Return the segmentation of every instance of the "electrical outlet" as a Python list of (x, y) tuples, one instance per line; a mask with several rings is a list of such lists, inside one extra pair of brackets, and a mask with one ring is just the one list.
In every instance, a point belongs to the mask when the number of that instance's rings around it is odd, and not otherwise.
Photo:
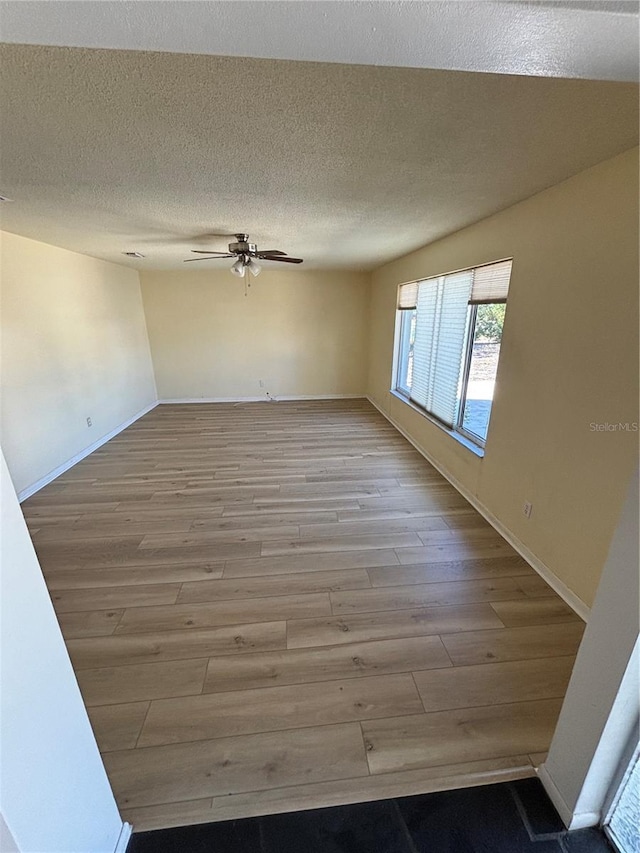
[(86, 421), (88, 427), (92, 427), (92, 418), (87, 416)]
[(260, 379), (259, 382), (259, 387), (262, 388), (264, 387), (264, 384), (262, 379)]
[(523, 513), (524, 515), (528, 520), (531, 516), (533, 507), (531, 502), (526, 501), (523, 505)]

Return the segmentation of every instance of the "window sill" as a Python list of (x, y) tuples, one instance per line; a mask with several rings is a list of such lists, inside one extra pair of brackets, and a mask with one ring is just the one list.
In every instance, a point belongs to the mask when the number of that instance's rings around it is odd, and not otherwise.
[(390, 394), (402, 402), (414, 411), (436, 426), (476, 456), (480, 458), (484, 457), (485, 452), (483, 448), (475, 444), (460, 433), (448, 428), (412, 402), (410, 399), (395, 389), (391, 389)]

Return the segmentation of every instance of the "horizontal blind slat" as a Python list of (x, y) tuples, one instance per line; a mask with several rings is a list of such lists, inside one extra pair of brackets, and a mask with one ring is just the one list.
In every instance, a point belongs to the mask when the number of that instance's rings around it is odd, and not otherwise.
[(473, 275), (471, 270), (443, 276), (442, 297), (440, 308), (438, 345), (433, 368), (433, 392), (431, 400), (431, 412), (451, 428), (455, 424), (459, 401), (458, 397), (466, 332), (469, 300), (472, 287)]
[(473, 272), (473, 285), (470, 299), (470, 303), (488, 303), (506, 301), (508, 293), (512, 264), (511, 259), (475, 268)]
[(413, 282), (400, 285), (398, 292), (398, 309), (403, 310), (408, 310), (416, 308), (418, 292), (418, 282)]
[(438, 279), (420, 282), (417, 288), (417, 304), (416, 325), (413, 356), (413, 374), (410, 398), (419, 405), (428, 410), (430, 397), (432, 354), (434, 342), (434, 330), (437, 313), (438, 285)]

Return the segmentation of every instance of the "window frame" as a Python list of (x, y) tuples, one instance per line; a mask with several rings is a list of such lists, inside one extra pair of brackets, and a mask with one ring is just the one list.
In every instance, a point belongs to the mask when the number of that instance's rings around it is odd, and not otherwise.
[(467, 401), (467, 395), (470, 371), (476, 327), (477, 315), (477, 304), (473, 304), (469, 306), (469, 315), (467, 319), (467, 337), (462, 369), (460, 401), (456, 422), (453, 429), (466, 437), (471, 442), (484, 449), (486, 441), (468, 430), (463, 425), (465, 408)]
[[(488, 436), (488, 425), (486, 438), (477, 435), (463, 425), (471, 367), (479, 304), (507, 304), (507, 298), (469, 303), (469, 314), (467, 319), (466, 336), (461, 368), (460, 398), (455, 422), (452, 427), (442, 421), (438, 417), (411, 398), (411, 389), (400, 385), (401, 376), (408, 371), (403, 366), (402, 358), (406, 352), (407, 360), (410, 349), (405, 340), (405, 325), (408, 319), (405, 315), (413, 316), (417, 309), (403, 308), (396, 308), (396, 338), (394, 349), (391, 392), (479, 456), (483, 456)], [(455, 271), (462, 272), (507, 261), (513, 262), (512, 257)], [(443, 277), (454, 273), (445, 273), (437, 276), (430, 276), (422, 281)]]
[[(408, 373), (409, 360), (412, 347), (410, 339), (411, 333), (411, 325), (416, 308), (400, 311), (398, 337), (395, 382), (396, 387), (399, 392), (409, 397), (411, 388), (401, 385), (402, 375)], [(403, 369), (402, 359), (406, 354), (407, 370)]]

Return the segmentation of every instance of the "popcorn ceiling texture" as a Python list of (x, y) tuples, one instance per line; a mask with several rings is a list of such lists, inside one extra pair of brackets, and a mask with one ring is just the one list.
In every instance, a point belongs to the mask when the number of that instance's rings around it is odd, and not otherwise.
[[(228, 239), (207, 237), (208, 233), (246, 230), (262, 248), (277, 248), (305, 259), (305, 268), (370, 269), (512, 204), (635, 145), (639, 129), (636, 84), (230, 57), (4, 44), (1, 48), (2, 175), (0, 193), (15, 200), (1, 210), (3, 229), (139, 269), (223, 269), (228, 260), (181, 266), (191, 248), (224, 249)], [(142, 261), (123, 257), (125, 250), (139, 250), (148, 256)]]

